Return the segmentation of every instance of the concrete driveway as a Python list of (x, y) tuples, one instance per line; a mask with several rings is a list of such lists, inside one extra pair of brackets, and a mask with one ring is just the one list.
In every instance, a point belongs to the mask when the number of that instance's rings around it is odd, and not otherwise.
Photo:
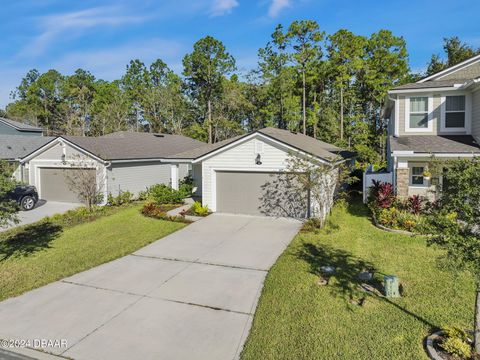
[(238, 357), (248, 333), (266, 273), (297, 232), (301, 224), (297, 220), (215, 214), (193, 224), (130, 255), (0, 303), (0, 339), (30, 339), (33, 346), (36, 338), (58, 342), (45, 344), (43, 351), (75, 359), (210, 359), (234, 359)]
[(12, 224), (6, 227), (0, 227), (0, 231), (6, 230), (17, 226), (30, 224), (38, 221), (42, 219), (47, 216), (51, 216), (55, 214), (60, 214), (65, 212), (68, 210), (76, 208), (83, 205), (78, 203), (56, 202), (41, 200), (40, 199), (33, 210), (27, 211), (20, 211), (18, 215), (19, 220), (20, 220), (19, 224)]

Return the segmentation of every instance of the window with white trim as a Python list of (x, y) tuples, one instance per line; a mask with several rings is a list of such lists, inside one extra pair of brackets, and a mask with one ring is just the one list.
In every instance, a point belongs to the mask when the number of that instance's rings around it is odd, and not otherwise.
[(465, 95), (459, 95), (455, 96), (445, 96), (445, 128), (465, 128), (466, 110), (466, 102)]
[(428, 97), (410, 97), (409, 121), (409, 128), (414, 129), (428, 129)]
[(424, 175), (424, 167), (416, 166), (415, 166), (411, 168), (411, 184), (414, 185), (424, 185), (424, 178), (423, 173)]

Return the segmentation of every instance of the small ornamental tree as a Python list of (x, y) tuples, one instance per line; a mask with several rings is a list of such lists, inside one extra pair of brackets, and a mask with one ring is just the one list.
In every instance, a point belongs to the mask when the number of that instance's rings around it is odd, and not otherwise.
[(86, 158), (81, 157), (77, 157), (71, 166), (74, 171), (65, 171), (64, 175), (70, 190), (77, 195), (78, 199), (90, 210), (96, 205), (102, 202), (103, 198), (103, 174), (100, 170), (96, 168), (94, 163)]
[(344, 187), (356, 179), (350, 177), (348, 169), (344, 162), (336, 163), (327, 163), (315, 159), (305, 158), (299, 155), (291, 155), (286, 159), (287, 165), (284, 173), (296, 181), (290, 182), (298, 187), (298, 192), (305, 192), (310, 195), (311, 206), (312, 210), (311, 216), (319, 220), (320, 226), (323, 226), (326, 218), (336, 198), (343, 194)]
[(428, 219), (428, 226), (425, 231), (434, 236), (429, 239), (429, 244), (436, 245), (446, 250), (445, 255), (441, 264), (451, 266), (460, 270), (467, 270), (473, 274), (477, 283), (476, 294), (474, 333), (475, 353), (480, 355), (480, 186), (480, 158), (470, 160), (466, 159), (455, 160), (444, 163), (443, 184), (441, 191), (440, 205), (434, 209), (432, 214)]
[(0, 161), (0, 227), (4, 226), (11, 222), (18, 223), (17, 214), (19, 209), (18, 205), (15, 200), (11, 199), (10, 194), (14, 189), (17, 184), (15, 180), (12, 178), (13, 170), (12, 166), (5, 161)]

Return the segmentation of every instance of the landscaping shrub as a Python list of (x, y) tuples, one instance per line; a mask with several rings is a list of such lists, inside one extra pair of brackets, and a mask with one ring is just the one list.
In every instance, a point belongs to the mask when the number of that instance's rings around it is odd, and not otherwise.
[(370, 201), (380, 208), (383, 209), (391, 207), (393, 203), (396, 199), (394, 192), (394, 188), (392, 184), (384, 182), (373, 180), (373, 185), (370, 189)]
[(419, 195), (413, 195), (407, 199), (407, 207), (410, 212), (417, 215), (421, 213), (423, 209), (423, 204), (422, 200)]
[(195, 201), (187, 212), (187, 214), (197, 216), (207, 216), (209, 213), (209, 209), (207, 205), (203, 206), (202, 206), (201, 202)]
[(127, 191), (121, 191), (119, 195), (115, 197), (110, 193), (108, 195), (107, 200), (107, 204), (110, 206), (119, 206), (133, 201), (133, 195), (131, 192)]
[(443, 329), (444, 334), (444, 338), (440, 345), (443, 350), (453, 356), (460, 359), (470, 359), (472, 355), (472, 347), (470, 341), (466, 332), (456, 327), (448, 327)]
[(168, 186), (164, 184), (157, 184), (152, 186), (147, 190), (148, 194), (147, 198), (159, 205), (162, 204), (179, 204), (183, 203), (184, 195), (183, 193)]
[(190, 176), (186, 176), (184, 179), (180, 180), (179, 185), (179, 191), (183, 194), (183, 198), (191, 197), (194, 185), (193, 184), (193, 178)]
[(163, 220), (188, 223), (190, 222), (184, 218), (185, 217), (179, 216), (169, 216), (166, 212), (165, 208), (152, 201), (149, 201), (142, 207), (141, 212), (143, 215), (149, 217)]
[(95, 220), (104, 215), (110, 212), (108, 207), (101, 206), (92, 206), (90, 210), (86, 207), (81, 207), (74, 209), (69, 210), (62, 214), (56, 214), (49, 217), (45, 217), (44, 220), (46, 222), (50, 222), (59, 225), (63, 227), (67, 227), (72, 226), (86, 222)]
[(321, 229), (323, 225), (321, 220), (317, 218), (309, 218), (303, 225), (301, 229), (301, 232), (307, 232), (305, 233), (311, 232), (316, 233)]

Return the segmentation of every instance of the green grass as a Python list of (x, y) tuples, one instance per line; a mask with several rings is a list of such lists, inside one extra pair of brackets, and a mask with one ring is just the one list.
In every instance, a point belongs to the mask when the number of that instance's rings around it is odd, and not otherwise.
[(118, 209), (113, 214), (82, 224), (65, 228), (53, 222), (41, 222), (12, 231), (0, 234), (0, 301), (12, 296), (19, 295), (26, 291), (33, 289), (128, 254), (185, 226), (185, 224), (154, 219), (142, 216), (139, 211), (140, 206), (136, 205)]
[[(366, 207), (356, 201), (345, 207), (337, 206), (330, 217), (328, 226), (317, 233), (299, 233), (268, 274), (250, 334), (242, 354), (242, 360), (276, 359), (427, 359), (423, 346), (424, 337), (433, 329), (449, 325), (458, 325), (469, 329), (473, 320), (474, 286), (472, 278), (466, 274), (455, 274), (438, 270), (436, 260), (441, 251), (427, 247), (424, 239), (385, 232), (374, 227), (370, 222)], [(368, 296), (363, 306), (352, 305), (348, 299), (364, 296), (358, 289), (357, 275), (365, 266), (374, 266), (381, 274), (397, 274), (403, 287), (403, 297), (398, 299), (387, 299), (376, 296)], [(316, 285), (321, 265), (333, 265), (339, 270), (327, 286)], [(377, 274), (376, 281), (382, 281), (382, 275)]]

